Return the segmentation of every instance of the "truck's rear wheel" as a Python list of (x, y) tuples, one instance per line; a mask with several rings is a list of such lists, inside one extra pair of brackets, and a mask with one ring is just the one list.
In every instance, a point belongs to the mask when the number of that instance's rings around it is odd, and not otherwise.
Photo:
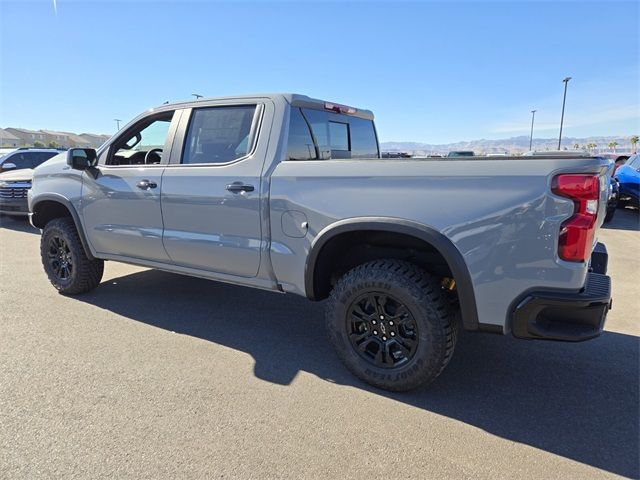
[(428, 384), (438, 377), (451, 358), (455, 346), (457, 325), (450, 304), (437, 280), (418, 267), (408, 262), (393, 260), (376, 260), (356, 267), (339, 279), (328, 300), (326, 319), (329, 336), (345, 366), (359, 378), (377, 387), (395, 391), (405, 391)]
[(68, 217), (54, 219), (47, 223), (43, 231), (41, 239), (41, 259), (46, 273), (51, 283), (60, 293), (73, 295), (87, 292), (98, 286), (102, 278), (104, 266), (103, 260), (96, 259), (92, 260), (87, 257), (72, 219)]

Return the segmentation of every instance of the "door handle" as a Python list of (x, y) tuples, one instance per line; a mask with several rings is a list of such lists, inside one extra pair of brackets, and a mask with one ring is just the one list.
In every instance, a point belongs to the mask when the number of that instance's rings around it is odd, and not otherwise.
[(157, 183), (144, 179), (145, 180), (140, 180), (136, 185), (137, 187), (144, 190), (153, 189), (157, 187)]
[(253, 185), (245, 184), (241, 182), (234, 182), (234, 183), (226, 185), (226, 190), (227, 190), (233, 193), (250, 192), (254, 191), (254, 187)]

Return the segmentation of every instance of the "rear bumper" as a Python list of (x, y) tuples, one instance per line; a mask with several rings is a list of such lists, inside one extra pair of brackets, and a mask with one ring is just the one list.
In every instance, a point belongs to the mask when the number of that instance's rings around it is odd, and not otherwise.
[(576, 293), (535, 291), (527, 293), (517, 304), (511, 315), (512, 334), (518, 338), (556, 340), (577, 342), (587, 340), (598, 336), (602, 332), (607, 314), (611, 306), (611, 280), (606, 274), (608, 256), (603, 244), (598, 245), (592, 256), (591, 268), (583, 289)]

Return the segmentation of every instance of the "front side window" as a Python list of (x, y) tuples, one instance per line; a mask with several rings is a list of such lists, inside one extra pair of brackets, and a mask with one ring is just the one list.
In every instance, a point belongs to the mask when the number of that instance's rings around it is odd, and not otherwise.
[(164, 146), (168, 136), (170, 126), (174, 115), (173, 111), (153, 116), (150, 120), (145, 120), (126, 132), (114, 143), (113, 150), (114, 154), (108, 162), (111, 165), (126, 165), (159, 164), (162, 160)]
[(11, 163), (15, 165), (17, 170), (18, 169), (33, 168), (33, 164), (31, 154), (27, 153), (18, 153), (13, 155), (6, 159), (4, 163)]
[(182, 160), (182, 164), (206, 164), (227, 163), (248, 155), (252, 147), (252, 128), (256, 114), (257, 105), (245, 105), (241, 106), (223, 106), (194, 109), (189, 126)]

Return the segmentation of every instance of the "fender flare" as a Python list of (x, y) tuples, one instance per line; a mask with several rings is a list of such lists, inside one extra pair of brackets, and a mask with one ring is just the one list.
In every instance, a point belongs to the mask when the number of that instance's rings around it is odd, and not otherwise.
[(390, 217), (357, 217), (338, 221), (321, 230), (312, 242), (305, 266), (305, 294), (310, 300), (315, 300), (315, 273), (318, 258), (323, 248), (329, 240), (342, 233), (363, 230), (373, 230), (400, 233), (412, 236), (429, 244), (437, 250), (447, 262), (455, 278), (463, 322), (464, 330), (480, 330), (475, 295), (470, 273), (463, 256), (451, 240), (441, 233), (429, 226), (408, 220)]
[(44, 225), (40, 226), (40, 224), (35, 216), (37, 205), (45, 201), (50, 201), (58, 203), (64, 206), (69, 211), (78, 232), (79, 238), (87, 256), (90, 260), (94, 260), (96, 258), (94, 255), (86, 236), (77, 211), (71, 202), (65, 197), (61, 195), (52, 193), (39, 195), (34, 199), (29, 216), (30, 222), (34, 227), (40, 229), (44, 228)]

